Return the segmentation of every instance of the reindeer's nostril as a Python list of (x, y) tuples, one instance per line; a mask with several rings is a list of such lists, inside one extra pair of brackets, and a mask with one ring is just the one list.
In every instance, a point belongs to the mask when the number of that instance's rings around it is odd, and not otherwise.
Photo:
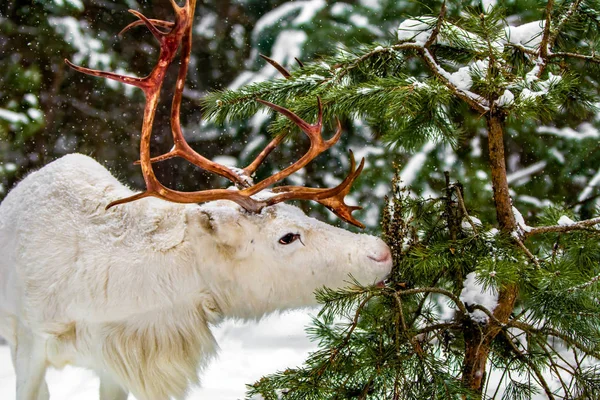
[(371, 256), (368, 256), (368, 258), (376, 262), (381, 263), (386, 263), (390, 261), (391, 261), (391, 253), (389, 249), (386, 249), (384, 252), (376, 255)]

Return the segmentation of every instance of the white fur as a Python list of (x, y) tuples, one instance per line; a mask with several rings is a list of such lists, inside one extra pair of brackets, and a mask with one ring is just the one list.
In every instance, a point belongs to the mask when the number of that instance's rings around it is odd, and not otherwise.
[[(175, 204), (155, 199), (146, 199), (104, 210), (109, 202), (133, 194), (90, 157), (74, 154), (64, 157), (31, 174), (12, 190), (0, 206), (0, 333), (11, 346), (17, 377), (17, 400), (47, 400), (48, 393), (44, 380), (45, 368), (50, 365), (60, 368), (70, 363), (92, 369), (101, 377), (101, 399), (125, 399), (129, 391), (139, 399), (155, 400), (184, 397), (189, 386), (197, 383), (198, 369), (215, 354), (217, 347), (209, 327), (225, 317), (256, 319), (270, 312), (315, 304), (314, 291), (321, 286), (342, 287), (350, 274), (364, 284), (381, 281), (390, 272), (389, 248), (380, 240), (371, 236), (354, 234), (307, 217), (297, 207), (281, 204), (267, 208), (260, 214), (248, 214), (232, 202), (221, 201), (198, 205)], [(301, 239), (288, 245), (279, 244), (279, 239), (287, 233), (301, 234)]]

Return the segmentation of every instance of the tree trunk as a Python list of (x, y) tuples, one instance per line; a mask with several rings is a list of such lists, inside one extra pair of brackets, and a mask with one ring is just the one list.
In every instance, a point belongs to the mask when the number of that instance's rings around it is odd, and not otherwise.
[(516, 225), (514, 216), (512, 212), (512, 203), (509, 194), (509, 189), (507, 179), (507, 174), (505, 161), (504, 146), (503, 140), (504, 136), (504, 116), (491, 114), (487, 116), (489, 160), (491, 171), (493, 188), (493, 192), (498, 221), (500, 228), (503, 233), (509, 233), (515, 230)]
[[(509, 193), (504, 152), (504, 116), (492, 113), (487, 115), (489, 147), (489, 155), (493, 187), (493, 192), (498, 221), (500, 229), (505, 235), (515, 231), (516, 225)], [(470, 320), (468, 315), (464, 318), (469, 318), (466, 322), (464, 330), (465, 344), (465, 357), (462, 369), (462, 379), (463, 385), (481, 396), (486, 372), (486, 365), (491, 345), (494, 339), (500, 332), (502, 327), (494, 321), (490, 320), (487, 325), (482, 326)], [(493, 312), (496, 319), (502, 323), (506, 323), (513, 311), (518, 292), (516, 284), (500, 289), (497, 306)]]

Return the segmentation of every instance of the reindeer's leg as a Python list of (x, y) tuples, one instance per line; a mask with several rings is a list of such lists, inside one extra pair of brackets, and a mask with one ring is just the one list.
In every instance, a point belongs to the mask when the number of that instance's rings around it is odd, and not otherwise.
[(100, 400), (127, 400), (128, 394), (122, 387), (106, 374), (100, 374)]
[(38, 396), (37, 400), (49, 400), (50, 395), (49, 394), (48, 386), (44, 378), (42, 381), (39, 389)]
[(13, 364), (13, 368), (16, 374), (16, 345), (10, 344), (9, 346), (10, 348), (12, 364)]
[(47, 400), (49, 396), (48, 389), (44, 380), (47, 366), (45, 346), (45, 340), (37, 337), (29, 330), (19, 323), (16, 348), (13, 358), (17, 380), (16, 395), (17, 393), (17, 400)]

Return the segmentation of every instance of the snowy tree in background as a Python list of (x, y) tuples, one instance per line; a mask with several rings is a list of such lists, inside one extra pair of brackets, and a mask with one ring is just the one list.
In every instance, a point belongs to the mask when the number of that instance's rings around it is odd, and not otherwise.
[[(422, 159), (442, 144), (453, 150), (445, 154), (451, 158), (465, 146), (463, 125), (479, 124), (478, 140), (471, 139), (469, 151), (478, 153), (486, 166), (462, 164), (459, 171), (447, 166), (463, 183), (452, 183), (449, 172), (444, 175), (444, 196), (416, 197), (401, 187), (406, 167), (393, 182), (393, 194), (385, 210), (383, 229), (396, 259), (391, 282), (384, 288), (353, 287), (337, 292), (325, 289), (318, 295), (325, 308), (309, 330), (322, 349), (310, 356), (305, 366), (269, 376), (250, 386), (250, 395), (261, 394), (265, 399), (380, 398), (406, 399), (429, 398), (568, 398), (592, 399), (600, 397), (600, 286), (600, 218), (574, 220), (599, 213), (589, 206), (595, 176), (581, 188), (573, 208), (543, 207), (557, 203), (552, 194), (563, 181), (577, 187), (572, 176), (556, 176), (544, 182), (547, 187), (525, 202), (538, 208), (528, 219), (538, 227), (529, 226), (519, 209), (519, 182), (544, 169), (551, 162), (543, 158), (518, 172), (508, 173), (506, 162), (519, 165), (512, 151), (512, 136), (548, 152), (549, 140), (544, 131), (569, 140), (567, 130), (549, 126), (572, 122), (583, 125), (569, 134), (581, 141), (597, 137), (594, 129), (587, 129), (596, 111), (595, 73), (600, 60), (595, 54), (600, 17), (600, 5), (592, 1), (547, 2), (535, 22), (511, 23), (502, 8), (486, 5), (452, 16), (444, 3), (438, 15), (406, 19), (398, 28), (396, 43), (346, 47), (333, 55), (288, 71), (274, 64), (285, 77), (212, 94), (204, 100), (209, 116), (218, 121), (249, 118), (260, 110), (259, 98), (289, 107), (305, 119), (313, 118), (317, 97), (321, 98), (328, 118), (362, 119), (392, 147), (418, 151)], [(549, 150), (563, 166), (574, 171), (599, 154), (585, 149), (565, 155), (555, 148)], [(284, 118), (277, 118), (269, 127), (274, 134), (283, 134), (294, 129)], [(492, 189), (485, 191), (465, 177), (474, 175)], [(414, 75), (416, 63), (426, 72)]]

